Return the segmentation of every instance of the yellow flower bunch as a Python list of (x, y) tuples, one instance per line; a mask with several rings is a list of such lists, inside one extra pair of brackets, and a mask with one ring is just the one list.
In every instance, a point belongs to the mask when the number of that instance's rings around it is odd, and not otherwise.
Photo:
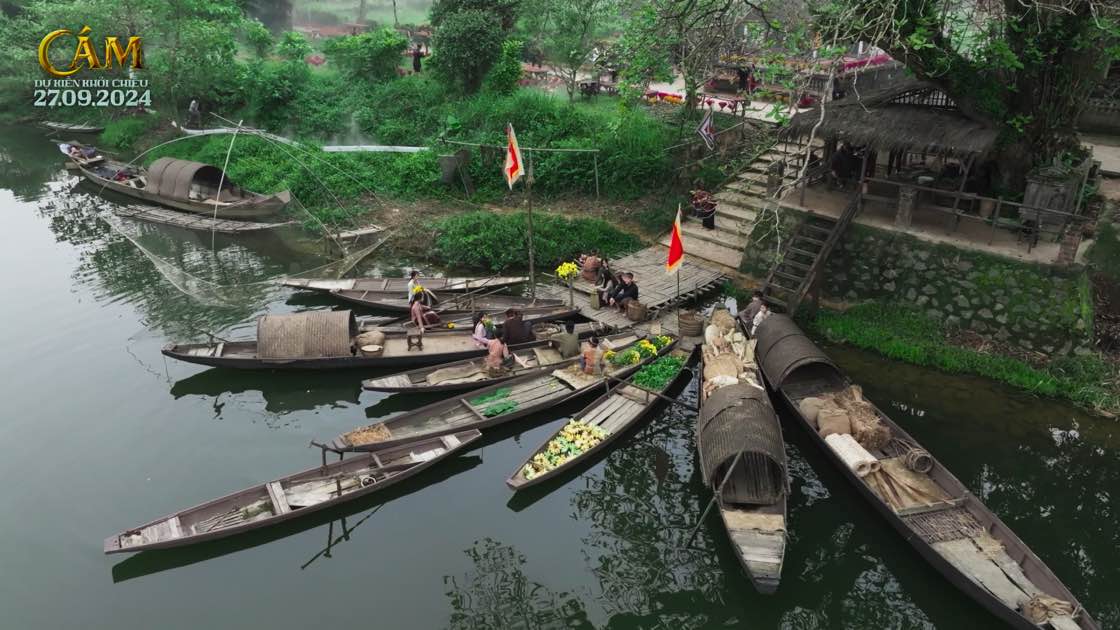
[(617, 353), (613, 350), (607, 350), (603, 356), (603, 360), (610, 363)]
[(421, 293), (425, 290), (421, 285), (417, 285), (412, 289), (412, 293), (414, 294)]
[(582, 421), (573, 419), (539, 452), (535, 455), (523, 469), (523, 473), (526, 479), (530, 480), (539, 475), (561, 466), (590, 450), (603, 441), (607, 434), (604, 430), (599, 427), (590, 425)]
[(562, 280), (567, 280), (574, 277), (579, 274), (580, 271), (578, 265), (571, 261), (560, 264), (556, 269), (555, 272), (558, 278)]
[(455, 329), (456, 327), (455, 323), (454, 322), (450, 322), (447, 324), (447, 328), (450, 329)]
[(648, 358), (656, 355), (659, 349), (653, 343), (646, 339), (643, 339), (637, 343), (637, 351), (641, 358)]

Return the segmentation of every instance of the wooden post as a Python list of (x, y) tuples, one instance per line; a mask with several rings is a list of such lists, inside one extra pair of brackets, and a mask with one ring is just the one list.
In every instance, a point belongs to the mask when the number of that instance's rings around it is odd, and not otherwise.
[(596, 197), (596, 201), (599, 201), (600, 195), (599, 177), (598, 160), (598, 153), (597, 151), (593, 153), (594, 167), (595, 189)]
[(993, 241), (997, 222), (1000, 216), (1000, 212), (1002, 203), (1002, 197), (997, 199), (996, 206), (991, 216), (992, 228), (989, 239), (988, 244), (991, 245)]
[(958, 189), (958, 194), (954, 196), (953, 211), (953, 231), (955, 231), (959, 223), (958, 209), (960, 198), (964, 191), (969, 173), (975, 161), (975, 156), (971, 156), (967, 162), (966, 162), (962, 177), (961, 183)]
[(532, 214), (532, 183), (534, 178), (531, 154), (531, 150), (526, 150), (527, 163), (526, 176), (526, 184), (528, 205), (527, 222), (529, 263), (530, 291), (531, 298), (535, 298), (535, 280), (534, 257), (533, 231)]
[(861, 164), (860, 176), (857, 185), (858, 185), (857, 196), (857, 212), (861, 212), (863, 205), (864, 188), (866, 184), (866, 170), (868, 161), (868, 157), (870, 149), (869, 147), (865, 147), (864, 153)]

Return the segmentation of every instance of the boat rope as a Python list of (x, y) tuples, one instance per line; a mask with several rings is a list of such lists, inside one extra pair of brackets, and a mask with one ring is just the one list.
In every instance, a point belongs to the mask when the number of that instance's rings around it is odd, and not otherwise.
[[(240, 130), (243, 120), (238, 122), (237, 127), (231, 137), (231, 141), (227, 150), (223, 167), (221, 173), (217, 190), (215, 194), (214, 205), (213, 219), (216, 224), (221, 194), (224, 183), (229, 162), (232, 151), (237, 135), (237, 131)], [(212, 241), (212, 252), (216, 247), (216, 241), (215, 236), (216, 232), (212, 227), (211, 231)]]

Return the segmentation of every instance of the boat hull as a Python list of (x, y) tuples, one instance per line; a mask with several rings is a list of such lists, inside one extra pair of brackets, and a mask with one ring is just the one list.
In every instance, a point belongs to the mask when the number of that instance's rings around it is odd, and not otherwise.
[(270, 195), (261, 195), (237, 204), (221, 206), (216, 209), (213, 204), (173, 199), (157, 195), (149, 191), (126, 185), (98, 175), (80, 165), (79, 168), (88, 181), (100, 187), (147, 202), (157, 204), (182, 211), (219, 218), (234, 219), (259, 219), (272, 216), (281, 212), (290, 201), (290, 192), (286, 191)]
[[(280, 282), (284, 286), (304, 290), (329, 293), (335, 290), (353, 290), (398, 291), (400, 297), (405, 297), (409, 278), (393, 278), (367, 277), (365, 278), (339, 279), (322, 278), (318, 279), (309, 279), (289, 278)], [(464, 277), (432, 278), (423, 277), (419, 280), (425, 288), (437, 293), (458, 293), (479, 290), (487, 291), (511, 287), (528, 281), (528, 277), (519, 276), (515, 277), (471, 278)]]

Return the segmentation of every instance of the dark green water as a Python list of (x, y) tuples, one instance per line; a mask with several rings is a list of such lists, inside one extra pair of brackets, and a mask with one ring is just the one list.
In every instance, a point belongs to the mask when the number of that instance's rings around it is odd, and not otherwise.
[[(61, 167), (61, 155), (36, 132), (0, 128), (0, 281), (6, 294), (1, 329), (4, 418), (0, 425), (0, 475), (7, 483), (0, 518), (0, 607), (4, 628), (308, 628), (350, 624), (378, 628), (984, 628), (999, 624), (949, 585), (864, 504), (795, 427), (786, 432), (794, 477), (790, 511), (792, 531), (780, 592), (767, 598), (752, 592), (713, 517), (688, 548), (684, 544), (707, 498), (694, 469), (692, 419), (676, 409), (665, 410), (590, 470), (566, 483), (513, 500), (502, 480), (564, 417), (552, 413), (487, 437), (485, 445), (381, 497), (277, 530), (179, 551), (108, 557), (100, 553), (103, 537), (177, 509), (317, 463), (308, 442), (427, 402), (360, 392), (360, 373), (321, 375), (218, 372), (162, 361), (160, 345), (207, 330), (231, 336), (251, 334), (254, 315), (314, 303), (262, 286), (231, 292), (188, 281), (200, 301), (183, 295), (133, 244), (95, 217), (104, 202), (82, 190)], [(1065, 405), (1030, 398), (977, 379), (949, 377), (840, 348), (830, 349), (841, 366), (995, 510), (1078, 593), (1106, 628), (1120, 624), (1120, 536), (1112, 500), (1120, 497), (1120, 435), (1114, 421), (1096, 419)], [(313, 247), (285, 238), (211, 240), (208, 235), (125, 222), (124, 229), (147, 249), (202, 278), (222, 284), (243, 283), (322, 264)]]

